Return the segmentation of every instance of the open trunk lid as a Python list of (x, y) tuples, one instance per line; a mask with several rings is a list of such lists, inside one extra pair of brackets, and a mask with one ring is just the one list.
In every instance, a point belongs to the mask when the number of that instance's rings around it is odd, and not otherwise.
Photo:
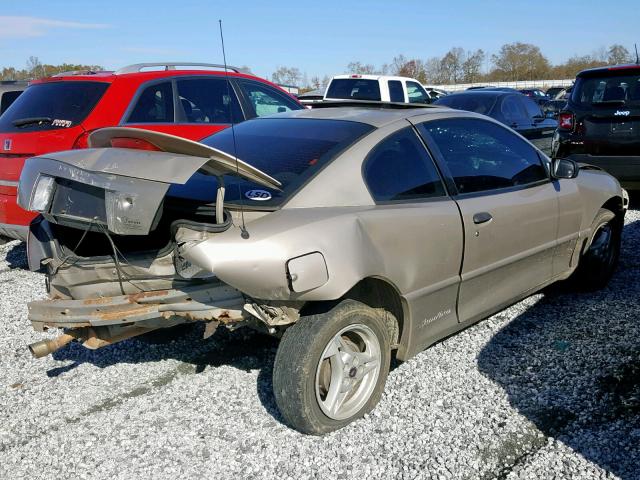
[[(218, 177), (218, 199), (221, 204), (224, 192), (223, 175), (237, 176), (266, 187), (278, 189), (281, 183), (265, 173), (226, 153), (196, 142), (164, 133), (121, 127), (99, 129), (89, 137), (89, 149), (53, 153), (28, 159), (20, 178), (18, 202), (22, 208), (42, 213), (47, 219), (55, 223), (60, 220), (85, 224), (106, 226), (113, 233), (131, 235), (147, 235), (157, 221), (164, 197), (171, 184), (184, 184), (197, 171)], [(111, 147), (116, 139), (136, 140), (157, 151)]]

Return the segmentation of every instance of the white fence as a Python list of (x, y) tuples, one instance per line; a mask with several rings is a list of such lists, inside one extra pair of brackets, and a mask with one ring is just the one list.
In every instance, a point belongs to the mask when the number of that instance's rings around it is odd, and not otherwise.
[(504, 87), (517, 89), (538, 88), (545, 90), (550, 87), (555, 86), (560, 86), (564, 87), (572, 85), (575, 79), (550, 80), (537, 80), (502, 82), (482, 82), (461, 84), (443, 85), (434, 85), (433, 87), (449, 91), (459, 91), (468, 89), (470, 87), (480, 87), (485, 86)]

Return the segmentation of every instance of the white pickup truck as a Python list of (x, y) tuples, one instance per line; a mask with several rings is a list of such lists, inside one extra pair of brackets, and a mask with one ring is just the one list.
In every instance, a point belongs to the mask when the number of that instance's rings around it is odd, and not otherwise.
[(324, 100), (363, 100), (408, 103), (419, 103), (423, 104), (431, 102), (430, 96), (419, 82), (413, 78), (393, 76), (350, 74), (333, 76), (324, 94)]

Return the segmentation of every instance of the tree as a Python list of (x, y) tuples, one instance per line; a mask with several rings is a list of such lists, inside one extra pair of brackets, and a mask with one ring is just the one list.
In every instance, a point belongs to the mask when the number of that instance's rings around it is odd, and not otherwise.
[(294, 67), (287, 67), (283, 66), (278, 68), (272, 75), (272, 81), (277, 84), (292, 85), (298, 85), (302, 79), (302, 75), (299, 69)]
[(619, 44), (615, 44), (610, 46), (608, 50), (608, 54), (607, 59), (608, 63), (613, 65), (626, 63), (630, 61), (630, 55), (628, 50), (623, 46)]
[(572, 78), (579, 72), (585, 69), (603, 66), (607, 64), (606, 60), (600, 60), (594, 55), (586, 55), (582, 56), (575, 56), (568, 59), (565, 63), (555, 66), (552, 70), (552, 76), (556, 78)]
[(311, 79), (311, 86), (315, 89), (320, 89), (322, 85), (319, 76), (313, 76)]
[(364, 64), (358, 61), (351, 61), (347, 66), (347, 70), (349, 73), (360, 74), (372, 74), (376, 73), (376, 69), (374, 65), (370, 64)]
[(26, 66), (27, 70), (31, 76), (31, 78), (41, 77), (45, 76), (44, 70), (42, 65), (37, 56), (30, 56), (26, 62)]
[(416, 59), (408, 59), (402, 54), (395, 57), (394, 58), (391, 65), (391, 73), (395, 75), (413, 78), (424, 84), (427, 80), (425, 64), (422, 60)]
[(463, 75), (462, 67), (464, 60), (464, 50), (459, 47), (454, 47), (447, 52), (440, 61), (440, 71), (442, 76), (446, 79), (446, 83), (457, 83)]
[(538, 79), (545, 78), (549, 72), (550, 66), (548, 59), (543, 55), (537, 46), (530, 44), (518, 42), (510, 43), (502, 46), (498, 55), (493, 55), (492, 58), (495, 68), (494, 77), (512, 81)]
[(474, 52), (468, 51), (462, 64), (461, 68), (463, 81), (467, 83), (472, 83), (478, 80), (481, 75), (482, 65), (486, 56), (482, 49), (479, 49)]

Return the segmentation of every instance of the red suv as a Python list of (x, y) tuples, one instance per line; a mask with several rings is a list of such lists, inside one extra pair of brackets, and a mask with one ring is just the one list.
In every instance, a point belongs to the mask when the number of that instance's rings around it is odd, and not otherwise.
[(222, 65), (165, 63), (132, 65), (113, 72), (70, 72), (34, 81), (0, 118), (0, 235), (17, 239), (26, 239), (29, 223), (35, 216), (16, 205), (17, 183), (26, 158), (51, 152), (87, 147), (87, 137), (93, 130), (109, 126), (127, 126), (164, 132), (194, 140), (200, 140), (230, 125), (253, 117), (304, 108), (297, 100), (274, 84), (229, 66), (226, 74)]

